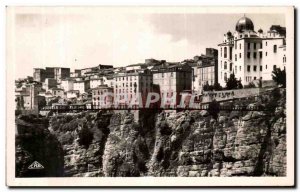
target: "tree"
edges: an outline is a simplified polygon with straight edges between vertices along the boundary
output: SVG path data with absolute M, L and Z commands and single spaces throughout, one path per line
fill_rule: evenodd
M 285 69 L 281 70 L 280 68 L 274 68 L 273 72 L 272 73 L 272 78 L 277 84 L 278 85 L 283 87 L 284 89 L 286 86 L 286 73 Z
M 209 91 L 209 86 L 207 82 L 203 87 L 204 92 L 205 91 Z
M 240 79 L 238 82 L 238 87 L 236 88 L 240 89 L 243 89 L 243 86 Z
M 229 90 L 233 89 L 237 89 L 238 88 L 238 84 L 239 84 L 237 79 L 236 79 L 234 74 L 230 74 L 230 76 L 226 83 L 226 88 Z
M 215 119 L 219 118 L 218 117 L 218 115 L 220 111 L 220 105 L 215 99 L 210 103 L 209 104 L 208 111 L 211 116 Z
M 223 89 L 221 85 L 219 83 L 215 83 L 213 87 L 214 90 L 217 91 L 222 90 Z

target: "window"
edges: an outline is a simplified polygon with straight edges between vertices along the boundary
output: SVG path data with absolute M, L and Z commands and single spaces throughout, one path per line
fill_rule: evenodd
M 227 58 L 227 47 L 224 47 L 224 58 Z
M 262 43 L 260 43 L 260 49 L 262 49 Z
M 266 70 L 267 69 L 267 65 L 265 65 Z
M 228 48 L 230 49 L 229 51 L 229 55 L 231 61 L 232 59 L 232 47 Z
M 247 52 L 247 58 L 250 58 L 250 52 Z
M 227 67 L 227 62 L 225 60 L 224 64 L 224 68 L 226 71 Z
M 255 51 L 253 54 L 254 59 L 256 59 L 257 53 Z
M 259 52 L 259 57 L 262 58 L 262 52 Z
M 235 72 L 237 72 L 237 66 L 235 66 Z
M 267 40 L 265 44 L 267 47 Z
M 267 52 L 266 51 L 265 56 L 267 56 Z
M 256 77 L 254 77 L 254 80 L 256 80 Z
M 221 67 L 222 70 L 222 60 L 220 63 Z
M 230 63 L 230 71 L 232 71 L 232 63 Z
M 241 71 L 241 66 L 239 66 L 239 70 Z
M 254 43 L 254 50 L 256 50 L 256 43 Z
M 235 61 L 237 61 L 237 54 L 235 54 Z
M 173 72 L 171 72 L 171 77 L 173 77 Z
M 257 66 L 255 66 L 257 65 L 253 66 L 253 69 L 256 73 L 257 69 Z
M 227 81 L 227 73 L 224 73 L 224 81 Z
M 248 44 L 248 50 L 250 50 L 250 46 L 251 46 L 249 42 Z
M 241 58 L 241 53 L 239 53 L 239 58 Z
M 164 77 L 164 73 L 162 73 L 162 77 Z
M 273 70 L 277 69 L 276 68 L 276 65 L 273 65 Z
M 241 49 L 241 42 L 239 45 L 239 49 Z
M 261 72 L 263 68 L 261 67 L 263 66 L 260 66 L 260 70 Z
M 276 53 L 277 53 L 277 45 L 274 45 L 273 48 L 273 52 Z
M 234 44 L 235 48 L 236 50 L 237 48 L 237 44 L 236 40 Z
M 247 65 L 247 71 L 250 72 L 250 65 Z

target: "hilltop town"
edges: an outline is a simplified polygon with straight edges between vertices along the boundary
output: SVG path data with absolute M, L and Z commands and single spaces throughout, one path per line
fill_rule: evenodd
M 29 77 L 15 81 L 16 110 L 23 110 L 37 112 L 46 106 L 65 105 L 79 105 L 104 107 L 111 106 L 114 99 L 127 97 L 129 99 L 120 104 L 126 106 L 139 93 L 144 99 L 151 91 L 167 97 L 174 97 L 176 100 L 176 104 L 180 102 L 181 97 L 184 93 L 196 95 L 196 100 L 201 103 L 205 101 L 210 102 L 213 95 L 213 99 L 222 100 L 231 94 L 231 98 L 235 94 L 243 96 L 247 96 L 247 94 L 257 94 L 257 91 L 242 91 L 248 88 L 256 88 L 268 86 L 274 86 L 276 82 L 273 81 L 274 72 L 285 72 L 286 58 L 285 28 L 277 25 L 272 25 L 268 31 L 264 33 L 262 29 L 255 31 L 253 22 L 248 17 L 243 17 L 237 21 L 235 32 L 228 32 L 224 34 L 223 42 L 218 45 L 218 50 L 213 48 L 206 48 L 206 53 L 178 62 L 169 62 L 165 60 L 147 59 L 142 63 L 134 64 L 123 67 L 115 67 L 112 65 L 99 64 L 93 67 L 81 69 L 70 70 L 70 68 L 57 67 L 35 68 L 34 70 L 33 77 Z M 102 97 L 105 93 L 110 93 L 110 97 Z M 234 92 L 227 90 L 236 90 Z

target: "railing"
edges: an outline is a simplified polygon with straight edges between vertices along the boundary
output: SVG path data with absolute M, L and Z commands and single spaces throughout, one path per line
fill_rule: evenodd
M 75 105 L 53 106 L 47 106 L 41 109 L 41 111 L 54 111 L 58 112 L 77 111 L 84 111 L 93 110 L 91 111 L 100 110 L 110 110 L 108 111 L 115 110 L 206 110 L 210 109 L 208 104 L 204 105 L 196 105 L 192 107 L 181 107 L 179 106 L 175 107 L 171 106 L 161 107 L 148 107 L 150 108 L 135 106 L 130 106 L 132 107 L 126 106 L 114 106 L 106 107 L 95 105 L 89 106 L 83 105 L 79 105 L 73 106 Z M 256 106 L 220 106 L 218 109 L 221 111 L 268 111 L 264 108 L 266 107 Z

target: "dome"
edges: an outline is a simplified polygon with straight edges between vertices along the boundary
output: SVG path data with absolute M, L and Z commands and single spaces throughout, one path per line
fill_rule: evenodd
M 236 31 L 242 32 L 246 30 L 254 31 L 254 26 L 252 20 L 246 17 L 243 17 L 239 19 L 236 25 Z
M 232 34 L 229 30 L 227 33 L 227 37 L 228 35 L 229 37 L 233 35 Z

